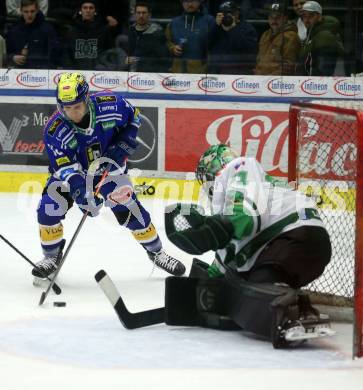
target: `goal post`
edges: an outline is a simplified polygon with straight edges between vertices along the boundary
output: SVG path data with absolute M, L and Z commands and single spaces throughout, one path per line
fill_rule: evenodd
M 324 296 L 330 305 L 336 306 L 339 312 L 341 304 L 353 307 L 354 334 L 353 347 L 353 357 L 363 357 L 363 102 L 334 102 L 324 101 L 324 103 L 301 103 L 291 104 L 289 113 L 288 176 L 288 182 L 295 182 L 298 189 L 316 198 L 322 218 L 332 240 L 332 260 L 321 277 L 308 286 L 309 290 Z

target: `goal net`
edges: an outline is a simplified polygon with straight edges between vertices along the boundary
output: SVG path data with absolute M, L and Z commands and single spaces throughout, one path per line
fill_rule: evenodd
M 332 243 L 332 258 L 323 275 L 308 286 L 314 300 L 325 305 L 335 306 L 335 313 L 340 314 L 347 307 L 352 307 L 355 331 L 354 356 L 363 356 L 363 321 L 362 317 L 363 307 L 363 102 L 328 102 L 329 106 L 325 104 L 311 103 L 291 104 L 289 115 L 289 181 L 295 181 L 298 189 L 315 198 Z

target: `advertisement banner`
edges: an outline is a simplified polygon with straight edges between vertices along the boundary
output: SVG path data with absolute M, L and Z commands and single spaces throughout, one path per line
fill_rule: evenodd
M 47 159 L 45 151 L 45 147 L 42 138 L 42 129 L 55 109 L 55 105 L 39 104 L 34 104 L 2 103 L 0 106 L 0 142 L 3 152 L 0 156 L 0 164 L 23 165 L 36 165 L 38 166 L 47 165 Z
M 0 149 L 2 152 L 0 155 L 0 164 L 42 166 L 48 166 L 48 159 L 42 137 L 43 129 L 49 118 L 55 110 L 55 105 L 51 104 L 33 104 L 1 103 L 0 108 Z M 139 129 L 138 137 L 139 145 L 137 150 L 129 160 L 130 167 L 142 169 L 157 170 L 158 147 L 158 109 L 153 107 L 140 107 L 141 117 L 142 124 Z
M 239 154 L 254 157 L 260 162 L 268 173 L 275 176 L 287 177 L 288 123 L 288 112 L 284 111 L 258 110 L 188 109 L 166 108 L 166 138 L 165 167 L 166 171 L 187 172 L 195 171 L 197 163 L 202 153 L 211 145 L 219 143 L 227 143 Z
M 347 115 L 334 115 L 306 110 L 300 112 L 300 126 L 298 136 L 299 153 L 298 168 L 300 179 L 318 179 L 323 180 L 352 182 L 355 180 L 357 172 L 357 158 L 358 154 L 357 145 L 357 133 L 358 129 L 354 117 Z
M 213 98 L 234 97 L 238 100 L 250 97 L 281 98 L 287 99 L 291 98 L 322 99 L 349 99 L 358 100 L 363 98 L 363 77 L 344 77 L 277 76 L 227 75 L 203 74 L 138 73 L 109 71 L 83 71 L 92 91 L 110 90 L 116 92 L 123 93 L 159 95 L 188 96 L 204 98 L 208 96 Z M 13 89 L 24 93 L 29 90 L 40 91 L 53 91 L 57 84 L 59 76 L 66 71 L 62 70 L 0 69 L 0 96 L 2 90 Z

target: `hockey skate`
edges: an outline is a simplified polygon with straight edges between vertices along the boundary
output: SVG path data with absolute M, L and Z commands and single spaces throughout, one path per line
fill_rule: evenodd
M 32 273 L 34 277 L 33 281 L 33 285 L 39 287 L 45 287 L 48 283 L 47 277 L 51 278 L 53 274 L 56 270 L 62 258 L 62 250 L 66 241 L 64 239 L 58 253 L 52 254 L 48 254 L 50 255 L 45 254 L 42 260 L 35 264 L 37 266 L 33 268 Z
M 182 276 L 185 272 L 186 270 L 184 265 L 178 260 L 169 255 L 162 249 L 158 252 L 151 252 L 147 251 L 150 260 L 158 267 L 162 269 L 172 275 L 177 276 Z
M 310 305 L 310 302 L 307 296 L 299 296 L 300 300 L 299 305 L 289 309 L 289 313 L 287 317 L 280 326 L 277 327 L 274 342 L 274 348 L 280 348 L 292 346 L 298 346 L 307 340 L 331 336 L 335 335 L 335 331 L 331 329 L 331 325 L 329 316 L 321 313 L 315 308 Z

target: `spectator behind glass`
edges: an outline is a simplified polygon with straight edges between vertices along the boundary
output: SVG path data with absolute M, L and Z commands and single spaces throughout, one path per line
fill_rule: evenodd
M 297 32 L 297 28 L 295 24 L 288 21 L 288 15 L 287 10 L 283 4 L 275 3 L 269 7 L 268 21 L 270 28 L 262 34 L 259 43 L 259 49 L 257 57 L 257 62 L 255 72 L 256 75 L 290 75 L 294 74 L 301 45 Z
M 182 5 L 184 10 L 183 14 L 172 19 L 166 30 L 167 43 L 169 50 L 173 57 L 171 71 L 177 73 L 206 73 L 207 69 L 207 63 L 206 63 L 208 44 L 208 33 L 215 24 L 214 18 L 212 16 L 205 14 L 201 11 L 202 5 L 201 0 L 182 0 Z
M 10 17 L 20 17 L 21 15 L 21 0 L 6 0 L 6 6 L 7 16 Z M 48 11 L 48 0 L 38 0 L 38 5 L 41 12 L 46 16 Z
M 106 51 L 114 46 L 114 40 L 116 32 L 115 28 L 107 26 L 103 19 L 97 15 L 97 2 L 94 0 L 87 0 L 85 1 L 80 1 L 80 9 L 68 34 L 67 39 L 67 46 L 65 50 L 65 55 L 64 66 L 68 69 L 99 70 L 108 69 L 114 65 L 103 63 L 103 55 Z
M 41 69 L 42 68 L 56 68 L 58 64 L 60 53 L 59 43 L 53 26 L 46 22 L 43 14 L 39 9 L 37 0 L 21 0 L 21 18 L 8 32 L 6 38 L 8 65 L 9 67 Z
M 135 7 L 135 13 L 136 22 L 130 27 L 129 34 L 129 54 L 126 60 L 127 65 L 129 65 L 129 70 L 135 72 L 166 72 L 168 67 L 168 59 L 169 55 L 166 44 L 166 39 L 165 34 L 162 28 L 159 24 L 150 22 L 151 14 L 150 4 L 144 2 L 138 2 Z
M 306 0 L 293 0 L 293 7 L 294 11 L 298 18 L 294 19 L 294 23 L 297 25 L 298 33 L 300 40 L 303 41 L 307 38 L 306 37 L 307 30 L 301 17 L 303 12 L 302 10 L 304 3 L 305 5 Z
M 304 23 L 307 28 L 307 37 L 300 52 L 300 62 L 301 66 L 298 72 L 304 75 L 315 76 L 330 76 L 334 75 L 338 59 L 344 57 L 345 54 L 342 40 L 340 33 L 340 23 L 334 16 L 322 16 L 322 8 L 319 3 L 312 1 L 307 1 L 303 6 L 302 18 Z
M 256 59 L 257 43 L 257 32 L 251 24 L 240 20 L 240 12 L 234 1 L 227 1 L 222 3 L 216 16 L 216 24 L 211 32 L 209 40 L 210 53 L 208 59 L 208 72 L 216 74 L 251 74 Z

